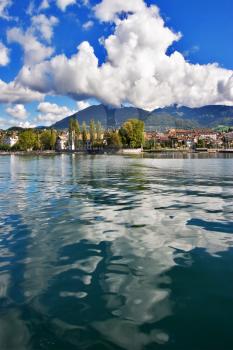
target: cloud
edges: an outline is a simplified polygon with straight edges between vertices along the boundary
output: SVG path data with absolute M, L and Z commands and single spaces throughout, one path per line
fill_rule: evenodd
M 6 108 L 6 113 L 12 117 L 16 119 L 26 119 L 27 117 L 27 110 L 26 110 L 24 105 L 22 104 L 17 104 L 11 107 Z
M 91 104 L 87 101 L 78 101 L 77 104 L 77 111 L 80 111 L 85 109 L 91 106 Z
M 41 14 L 33 17 L 32 18 L 32 22 L 31 31 L 34 33 L 39 33 L 42 37 L 44 39 L 49 42 L 50 42 L 52 38 L 54 33 L 53 31 L 53 27 L 57 25 L 59 21 L 58 20 L 55 16 L 47 17 L 43 14 Z
M 9 55 L 9 51 L 7 47 L 2 43 L 0 41 L 0 66 L 4 66 L 8 65 L 9 61 L 10 63 Z
M 59 8 L 63 11 L 66 11 L 66 9 L 68 6 L 76 4 L 76 0 L 57 0 L 56 3 Z
M 184 51 L 183 54 L 183 55 L 185 58 L 193 54 L 197 53 L 200 49 L 201 48 L 197 45 L 192 46 L 190 49 Z
M 83 27 L 84 30 L 88 30 L 92 28 L 94 24 L 95 23 L 91 20 L 90 20 L 86 22 L 85 22 L 82 27 Z
M 7 39 L 9 43 L 15 42 L 22 46 L 24 53 L 24 64 L 29 67 L 34 64 L 43 61 L 51 56 L 54 52 L 54 48 L 43 43 L 44 40 L 50 43 L 54 33 L 53 29 L 59 22 L 57 18 L 53 16 L 47 17 L 43 14 L 31 17 L 31 25 L 25 32 L 21 28 L 15 27 L 12 28 L 7 31 Z
M 32 16 L 35 10 L 35 5 L 34 0 L 31 0 L 28 5 L 26 12 L 27 15 Z
M 59 9 L 64 12 L 65 12 L 68 6 L 74 5 L 76 4 L 76 0 L 56 0 L 56 4 Z M 51 0 L 42 0 L 41 5 L 39 7 L 39 11 L 45 10 L 49 8 Z M 86 5 L 88 4 L 88 0 L 83 0 L 83 4 Z
M 30 68 L 25 64 L 18 76 L 17 81 L 29 88 L 44 93 L 50 93 L 60 95 L 68 95 L 78 100 L 93 97 L 109 105 L 119 106 L 123 103 L 128 103 L 149 110 L 173 104 L 185 105 L 195 107 L 210 104 L 224 104 L 233 105 L 233 94 L 232 81 L 233 71 L 221 68 L 216 64 L 198 65 L 187 62 L 182 54 L 176 51 L 170 55 L 167 53 L 168 49 L 176 41 L 181 40 L 181 34 L 174 32 L 166 26 L 156 6 L 147 6 L 142 0 L 117 1 L 104 0 L 94 8 L 96 15 L 100 20 L 109 21 L 114 21 L 115 25 L 114 32 L 102 41 L 107 54 L 106 60 L 101 66 L 92 46 L 87 42 L 83 42 L 78 48 L 76 53 L 70 57 L 63 55 L 57 55 L 48 60 L 41 60 Z M 118 16 L 123 12 L 127 12 L 127 16 Z
M 48 9 L 50 6 L 49 1 L 47 0 L 42 0 L 41 4 L 39 8 L 39 11 Z
M 23 128 L 35 128 L 36 126 L 35 124 L 29 121 L 19 121 L 15 119 L 11 119 L 9 120 L 2 118 L 0 118 L 0 128 L 5 129 L 6 129 L 10 127 L 15 126 Z
M 94 12 L 95 10 L 96 17 L 103 21 L 112 21 L 118 18 L 115 16 L 123 12 L 137 12 L 144 11 L 146 7 L 145 3 L 141 0 L 126 0 L 128 1 L 122 0 L 104 0 L 94 7 Z
M 58 121 L 75 113 L 75 111 L 74 110 L 70 110 L 68 107 L 64 106 L 60 106 L 54 103 L 44 102 L 43 102 L 38 105 L 37 109 L 39 113 L 39 114 L 36 120 L 38 122 L 43 122 L 43 125 L 51 125 L 51 123 L 54 123 Z
M 6 20 L 10 19 L 8 12 L 9 7 L 13 4 L 13 1 L 11 0 L 0 0 L 0 18 L 6 19 Z
M 31 102 L 36 100 L 39 101 L 43 100 L 44 96 L 40 93 L 36 91 L 33 91 L 28 88 L 23 87 L 14 81 L 7 83 L 3 81 L 0 78 L 0 103 L 16 103 L 21 104 Z
M 31 128 L 35 127 L 35 124 L 31 123 L 31 121 L 26 120 L 28 116 L 28 113 L 24 105 L 22 104 L 18 104 L 14 105 L 7 107 L 5 111 L 6 111 L 7 115 L 13 118 L 13 119 L 0 118 L 0 127 L 6 129 L 4 128 L 8 128 L 12 126 L 16 126 L 24 128 Z
M 17 126 L 23 128 L 35 128 L 36 126 L 37 125 L 29 121 L 23 121 L 25 122 L 21 122 L 17 123 L 16 127 Z
M 40 42 L 38 40 L 34 35 L 32 31 L 30 30 L 24 32 L 19 28 L 15 27 L 7 31 L 7 38 L 9 43 L 15 42 L 21 45 L 24 51 L 24 61 L 27 66 L 29 66 L 40 62 L 48 58 L 53 54 L 54 50 L 52 47 L 44 45 Z

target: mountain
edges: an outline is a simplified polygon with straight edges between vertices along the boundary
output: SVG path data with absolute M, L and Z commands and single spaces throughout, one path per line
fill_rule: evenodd
M 154 112 L 162 117 L 164 114 L 168 114 L 174 117 L 174 118 L 178 118 L 192 122 L 193 122 L 202 127 L 211 127 L 213 128 L 219 125 L 233 126 L 233 107 L 229 106 L 219 105 L 208 105 L 210 106 L 205 106 L 198 108 L 191 108 L 183 106 L 181 107 L 173 106 L 155 110 Z
M 200 108 L 179 107 L 175 105 L 168 107 L 156 109 L 151 112 L 138 108 L 131 107 L 112 108 L 102 104 L 91 106 L 50 126 L 56 129 L 67 129 L 68 127 L 70 118 L 77 118 L 80 124 L 85 121 L 87 126 L 93 118 L 96 122 L 100 121 L 104 128 L 118 128 L 128 119 L 133 118 L 137 118 L 144 121 L 146 130 L 164 130 L 170 128 L 181 128 L 188 129 L 201 127 L 206 128 L 213 128 L 220 125 L 233 126 L 233 107 L 216 105 L 200 107 Z
M 116 128 L 122 125 L 122 123 L 128 119 L 132 118 L 136 118 L 144 120 L 147 115 L 148 117 L 149 112 L 136 108 L 132 107 L 112 108 L 102 104 L 96 105 L 91 106 L 64 119 L 52 125 L 53 128 L 58 129 L 67 129 L 69 124 L 69 119 L 74 118 L 78 119 L 80 126 L 84 121 L 88 125 L 93 118 L 96 122 L 99 120 L 104 128 Z
M 20 132 L 24 130 L 25 130 L 25 129 L 21 127 L 14 126 L 7 129 L 8 132 Z

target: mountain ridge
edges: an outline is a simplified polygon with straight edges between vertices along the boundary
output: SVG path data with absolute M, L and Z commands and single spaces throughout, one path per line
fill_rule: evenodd
M 85 122 L 89 125 L 91 118 L 96 121 L 100 121 L 104 128 L 119 128 L 127 119 L 134 118 L 140 119 L 144 121 L 146 130 L 163 130 L 169 128 L 181 128 L 188 129 L 201 127 L 206 128 L 213 128 L 220 125 L 233 126 L 233 106 L 215 105 L 210 105 L 194 108 L 183 106 L 179 107 L 175 105 L 163 108 L 156 109 L 150 112 L 136 107 L 127 107 L 113 108 L 100 104 L 98 105 L 94 105 L 65 118 L 55 123 L 50 127 L 60 130 L 68 128 L 70 118 L 78 119 L 79 123 Z

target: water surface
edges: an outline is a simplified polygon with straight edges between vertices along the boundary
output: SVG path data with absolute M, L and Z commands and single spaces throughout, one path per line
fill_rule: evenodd
M 182 158 L 176 155 L 167 155 L 165 159 L 158 155 L 153 158 L 147 157 L 97 156 L 63 155 L 43 157 L 29 156 L 0 156 L 0 350 L 87 350 L 147 349 L 182 350 L 233 350 L 233 177 L 233 157 L 186 156 Z

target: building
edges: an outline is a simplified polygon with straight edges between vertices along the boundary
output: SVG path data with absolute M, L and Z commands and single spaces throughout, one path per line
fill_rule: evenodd
M 7 145 L 11 147 L 15 145 L 17 143 L 19 139 L 17 135 L 6 135 L 4 139 L 3 140 L 3 144 Z
M 56 150 L 59 151 L 63 151 L 68 149 L 68 135 L 67 133 L 63 133 L 57 137 L 56 144 Z
M 197 135 L 199 139 L 202 139 L 214 142 L 215 141 L 217 141 L 218 135 L 218 133 L 211 130 L 206 129 L 206 130 L 204 129 L 202 130 L 197 130 Z
M 233 131 L 230 132 L 226 133 L 225 133 L 222 139 L 224 144 L 224 147 L 227 148 L 232 148 L 233 146 Z

